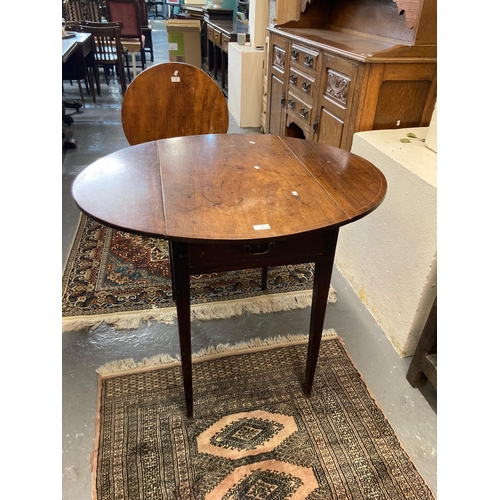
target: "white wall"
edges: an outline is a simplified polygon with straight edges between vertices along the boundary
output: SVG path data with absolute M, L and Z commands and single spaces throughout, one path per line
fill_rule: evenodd
M 436 294 L 437 256 L 437 154 L 425 146 L 424 142 L 413 138 L 409 144 L 401 143 L 400 138 L 407 138 L 407 133 L 414 133 L 419 138 L 425 138 L 429 128 L 404 129 L 362 132 L 355 134 L 351 151 L 369 160 L 383 172 L 388 182 L 386 198 L 374 212 L 360 220 L 340 229 L 339 239 L 335 261 L 337 266 L 363 301 L 401 357 L 413 354 Z

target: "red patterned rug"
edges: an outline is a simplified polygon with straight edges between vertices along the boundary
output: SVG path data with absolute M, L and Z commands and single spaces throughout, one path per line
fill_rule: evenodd
M 311 397 L 305 398 L 302 391 L 307 345 L 304 337 L 278 338 L 268 342 L 256 340 L 231 352 L 206 351 L 193 358 L 194 416 L 186 419 L 181 369 L 179 361 L 172 360 L 162 367 L 156 358 L 136 364 L 131 360 L 111 363 L 100 368 L 96 446 L 93 457 L 93 500 L 133 500 L 145 498 L 180 500 L 364 500 L 368 499 L 409 500 L 432 500 L 434 496 L 406 452 L 351 361 L 340 339 L 331 330 L 324 332 Z
M 97 326 L 104 321 L 118 328 L 137 328 L 142 321 L 155 320 L 171 324 L 177 315 L 172 297 L 168 244 L 166 240 L 135 235 L 112 229 L 82 215 L 63 274 L 62 301 L 63 331 L 68 331 Z M 269 267 L 267 291 L 261 291 L 261 269 L 255 269 L 191 276 L 191 308 L 193 317 L 200 319 L 225 318 L 245 313 L 266 313 L 307 307 L 311 304 L 314 264 Z M 331 287 L 329 302 L 336 302 L 335 292 Z

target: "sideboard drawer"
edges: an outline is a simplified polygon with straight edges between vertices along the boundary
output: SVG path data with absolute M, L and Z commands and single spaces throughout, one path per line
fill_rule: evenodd
M 303 124 L 310 128 L 312 117 L 312 106 L 293 93 L 289 91 L 287 94 L 286 104 L 285 102 L 288 114 L 292 115 L 298 120 L 298 124 Z
M 298 45 L 292 44 L 290 56 L 291 63 L 299 66 L 302 68 L 315 72 L 317 71 L 317 62 L 319 54 L 318 52 L 314 51 Z
M 315 96 L 315 88 L 316 80 L 313 76 L 309 76 L 292 66 L 291 65 L 289 73 L 289 88 L 299 93 L 304 96 L 308 96 L 312 98 Z
M 230 37 L 224 34 L 221 34 L 221 47 L 223 51 L 228 52 L 228 45 L 231 40 Z
M 214 41 L 214 36 L 215 30 L 211 26 L 207 24 L 207 36 L 208 40 L 213 41 Z
M 221 46 L 221 33 L 215 30 L 214 29 L 213 40 L 215 44 L 216 45 Z

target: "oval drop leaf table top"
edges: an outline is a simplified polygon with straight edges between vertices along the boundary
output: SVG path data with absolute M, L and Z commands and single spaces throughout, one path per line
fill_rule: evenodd
M 370 213 L 383 201 L 387 187 L 386 179 L 380 170 L 363 158 L 338 148 L 300 139 L 256 134 L 212 134 L 165 139 L 128 147 L 96 161 L 78 176 L 73 186 L 74 199 L 82 211 L 97 220 L 113 227 L 149 235 L 187 242 L 253 242 L 278 239 L 345 225 Z

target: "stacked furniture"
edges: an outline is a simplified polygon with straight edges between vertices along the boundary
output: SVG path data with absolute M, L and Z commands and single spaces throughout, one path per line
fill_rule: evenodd
M 298 137 L 320 142 L 350 150 L 354 133 L 369 130 L 428 126 L 435 106 L 437 89 L 436 0 L 295 0 L 300 19 L 269 28 L 265 132 L 276 135 Z

